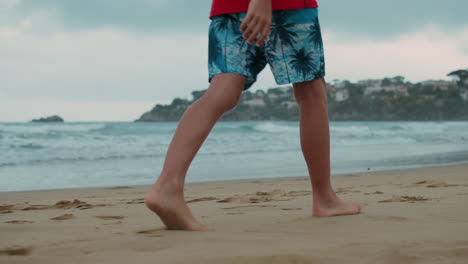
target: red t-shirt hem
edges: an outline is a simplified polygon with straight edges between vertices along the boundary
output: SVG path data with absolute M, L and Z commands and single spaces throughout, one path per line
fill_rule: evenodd
M 210 19 L 214 16 L 223 14 L 247 12 L 248 7 L 250 0 L 213 0 L 211 9 L 209 17 Z M 275 10 L 300 9 L 307 8 L 317 8 L 318 4 L 316 0 L 286 0 L 288 1 L 280 0 L 272 0 L 272 9 Z

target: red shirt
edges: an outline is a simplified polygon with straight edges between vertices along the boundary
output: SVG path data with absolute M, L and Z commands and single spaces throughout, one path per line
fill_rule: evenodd
M 251 0 L 213 0 L 210 14 L 210 18 L 216 15 L 231 13 L 247 12 L 248 7 Z M 318 7 L 317 0 L 272 0 L 272 9 L 275 10 L 295 9 L 310 8 L 314 8 Z

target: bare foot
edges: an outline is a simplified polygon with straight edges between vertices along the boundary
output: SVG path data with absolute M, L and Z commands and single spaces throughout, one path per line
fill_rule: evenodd
M 169 230 L 179 230 L 202 231 L 214 231 L 201 224 L 195 219 L 186 203 L 184 202 L 183 192 L 175 189 L 168 185 L 162 186 L 159 184 L 154 184 L 148 192 L 145 198 L 145 203 L 150 210 L 156 213 Z
M 320 217 L 324 217 L 344 215 L 352 215 L 361 213 L 362 205 L 357 203 L 346 202 L 342 200 L 334 194 L 331 198 L 324 199 L 320 199 L 314 198 L 313 212 L 313 216 Z

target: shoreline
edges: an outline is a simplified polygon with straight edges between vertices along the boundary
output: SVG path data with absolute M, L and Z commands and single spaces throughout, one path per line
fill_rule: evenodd
M 466 263 L 468 259 L 468 213 L 466 206 L 468 197 L 468 162 L 464 164 L 336 175 L 332 179 L 336 192 L 344 199 L 365 204 L 361 215 L 320 218 L 311 216 L 311 190 L 308 177 L 294 177 L 187 184 L 185 193 L 188 204 L 195 216 L 202 222 L 217 230 L 212 232 L 167 231 L 158 218 L 145 207 L 143 198 L 148 186 L 119 186 L 104 188 L 92 188 L 0 193 L 0 262 L 15 263 L 127 263 L 131 261 L 142 263 L 201 263 L 208 264 L 245 262 L 255 264 L 274 263 Z
M 371 170 L 359 172 L 339 173 L 331 175 L 332 180 L 337 177 L 345 177 L 350 175 L 359 174 L 364 174 L 383 173 L 392 171 L 420 169 L 438 167 L 443 167 L 461 165 L 467 164 L 468 166 L 468 161 L 463 161 L 459 162 L 455 162 L 440 164 L 432 164 L 423 166 L 413 167 L 402 167 L 390 169 L 375 170 Z M 39 192 L 60 191 L 64 191 L 68 190 L 72 191 L 76 191 L 92 189 L 104 189 L 125 187 L 129 187 L 142 188 L 147 187 L 152 184 L 142 184 L 137 185 L 108 185 L 104 186 L 82 187 L 59 188 L 28 190 L 4 191 L 0 191 L 0 197 L 2 194 L 15 193 Z M 290 176 L 275 177 L 265 178 L 251 178 L 237 179 L 215 180 L 187 182 L 186 185 L 200 184 L 229 183 L 257 180 L 267 180 L 284 179 L 288 179 L 308 177 L 309 176 L 301 176 Z

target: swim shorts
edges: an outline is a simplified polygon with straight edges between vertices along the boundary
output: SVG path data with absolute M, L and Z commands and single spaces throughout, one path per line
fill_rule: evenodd
M 242 37 L 242 33 L 239 28 L 246 13 L 236 13 L 213 16 L 209 28 L 209 54 L 208 58 L 209 82 L 218 73 L 236 73 L 248 77 L 243 91 L 248 89 L 256 80 L 259 73 L 265 68 L 266 64 L 270 66 L 276 82 L 279 85 L 318 79 L 325 76 L 325 65 L 323 44 L 318 17 L 318 8 L 306 8 L 302 9 L 278 10 L 272 11 L 272 25 L 268 38 L 262 46 L 258 47 L 254 43 L 248 44 L 246 39 Z

